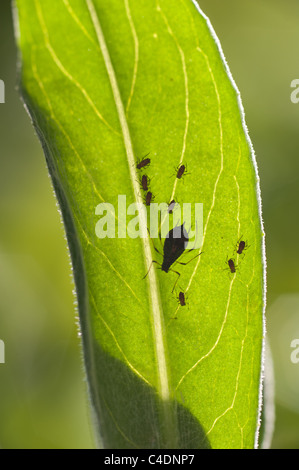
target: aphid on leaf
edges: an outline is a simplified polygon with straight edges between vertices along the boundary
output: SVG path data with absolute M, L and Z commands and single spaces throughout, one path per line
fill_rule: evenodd
M 240 241 L 238 245 L 238 249 L 237 252 L 238 254 L 242 254 L 242 253 L 244 249 L 246 244 L 245 241 Z
M 145 203 L 148 207 L 155 198 L 152 193 L 153 192 L 148 191 L 145 196 Z
M 187 295 L 182 291 L 180 291 L 178 296 L 176 298 L 178 304 L 182 307 L 187 305 Z M 173 320 L 177 320 L 177 316 L 170 318 Z M 178 307 L 176 311 L 177 312 L 179 307 Z
M 187 174 L 187 169 L 185 165 L 184 164 L 180 165 L 177 169 L 177 171 L 176 178 L 181 179 L 184 174 L 184 173 Z M 186 171 L 186 173 L 184 172 Z
M 137 169 L 139 169 L 139 170 L 146 167 L 146 166 L 150 165 L 151 159 L 149 158 L 145 158 L 150 154 L 148 153 L 149 154 L 145 155 L 141 161 L 137 162 L 137 166 L 136 164 Z
M 147 175 L 143 175 L 140 181 L 140 185 L 141 189 L 145 190 L 143 191 L 147 191 L 149 190 L 149 186 L 150 180 Z
M 170 267 L 176 262 L 182 265 L 186 265 L 202 253 L 197 254 L 197 255 L 187 262 L 182 262 L 178 261 L 178 260 L 185 250 L 189 240 L 188 235 L 183 223 L 181 226 L 177 226 L 170 230 L 165 239 L 163 250 L 163 259 L 162 264 L 154 260 L 151 263 L 148 271 L 144 278 L 148 275 L 153 263 L 159 264 L 161 270 L 167 273 L 170 271 L 176 273 L 178 277 L 173 287 L 172 292 L 174 291 L 176 285 L 181 274 L 177 271 L 174 270 Z M 161 254 L 154 245 L 154 249 L 161 255 Z M 161 233 L 159 233 L 159 237 L 161 241 Z M 186 251 L 189 252 L 194 250 L 191 249 Z
M 238 246 L 237 252 L 238 254 L 242 254 L 243 252 L 249 248 L 249 246 L 246 241 L 242 240 L 241 240 L 237 242 L 237 248 Z
M 182 306 L 186 306 L 186 301 L 184 292 L 180 291 L 179 293 L 178 300 L 179 304 Z
M 175 177 L 178 179 L 182 179 L 183 177 L 184 176 L 188 174 L 187 169 L 187 165 L 182 164 L 174 168 L 175 170 Z
M 228 262 L 228 263 L 231 273 L 235 273 L 236 271 L 236 267 L 233 259 L 229 259 Z

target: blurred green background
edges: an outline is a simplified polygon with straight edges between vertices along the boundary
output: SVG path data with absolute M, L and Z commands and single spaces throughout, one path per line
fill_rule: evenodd
M 63 230 L 41 148 L 16 90 L 16 49 L 14 41 L 10 0 L 0 0 L 0 79 L 4 80 L 6 104 L 0 104 L 0 339 L 5 341 L 6 364 L 0 364 L 0 448 L 93 448 L 90 417 L 76 319 L 71 271 Z M 256 152 L 261 184 L 266 241 L 268 272 L 267 328 L 274 362 L 276 417 L 272 448 L 299 449 L 299 364 L 293 364 L 290 359 L 292 339 L 299 338 L 299 251 L 297 246 L 299 223 L 297 218 L 299 203 L 299 106 L 290 101 L 290 82 L 299 76 L 299 64 L 297 46 L 299 42 L 299 0 L 199 0 L 200 7 L 209 17 L 220 40 L 233 76 L 241 93 L 250 135 Z

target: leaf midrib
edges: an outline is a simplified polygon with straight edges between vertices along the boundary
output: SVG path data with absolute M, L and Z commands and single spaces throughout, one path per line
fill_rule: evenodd
M 175 424 L 176 421 L 173 415 L 172 409 L 169 405 L 170 398 L 169 377 L 166 356 L 165 336 L 163 329 L 163 313 L 155 270 L 149 269 L 152 257 L 150 242 L 147 235 L 142 241 L 146 267 L 149 271 L 148 275 L 148 279 L 151 302 L 151 309 L 154 341 L 158 373 L 158 392 L 162 401 L 162 410 L 165 427 L 167 434 L 165 437 L 167 446 L 172 447 L 176 447 L 177 441 L 177 430 Z M 102 54 L 110 83 L 118 116 L 123 137 L 134 195 L 136 203 L 143 204 L 137 181 L 135 167 L 136 166 L 132 142 L 129 127 L 116 76 L 98 16 L 94 6 L 93 0 L 86 0 L 86 4 L 93 24 Z M 146 216 L 143 210 L 139 211 L 140 226 L 146 227 Z

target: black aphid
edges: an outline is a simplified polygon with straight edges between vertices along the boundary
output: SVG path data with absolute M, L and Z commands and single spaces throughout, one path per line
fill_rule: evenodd
M 236 271 L 236 269 L 235 264 L 233 259 L 229 259 L 228 262 L 228 263 L 231 273 L 235 273 Z
M 144 191 L 148 191 L 149 189 L 149 185 L 150 181 L 147 175 L 143 175 L 140 181 L 141 190 L 142 188 Z
M 186 249 L 189 240 L 188 235 L 183 223 L 181 226 L 177 226 L 170 230 L 165 239 L 163 250 L 163 260 L 162 264 L 154 260 L 152 262 L 147 273 L 144 277 L 145 278 L 150 270 L 153 263 L 157 264 L 162 268 L 160 269 L 166 273 L 170 271 L 176 273 L 178 277 L 173 287 L 172 292 L 174 291 L 176 285 L 181 274 L 177 271 L 174 270 L 170 267 L 176 262 L 182 265 L 186 265 L 201 254 L 201 252 L 186 263 L 177 261 Z M 153 248 L 160 254 L 156 247 Z M 161 234 L 159 234 L 160 238 L 161 241 Z M 187 252 L 193 251 L 192 249 Z
M 185 306 L 186 305 L 185 296 L 184 292 L 180 291 L 178 298 L 178 300 L 181 306 Z
M 240 241 L 238 245 L 238 249 L 237 252 L 238 254 L 242 254 L 242 253 L 244 249 L 246 244 L 245 241 Z
M 148 154 L 146 155 L 145 155 L 141 161 L 137 163 L 137 169 L 140 169 L 144 168 L 150 164 L 151 160 L 150 158 L 144 158 L 148 156 L 147 155 L 150 155 Z
M 185 250 L 189 240 L 187 231 L 184 227 L 184 223 L 180 226 L 175 226 L 167 235 L 164 244 L 163 253 L 163 257 L 162 270 L 167 273 L 172 264 L 182 255 Z
M 145 203 L 148 207 L 151 203 L 152 201 L 153 203 L 154 198 L 153 194 L 151 193 L 153 192 L 148 191 L 145 196 Z
M 176 178 L 177 177 L 179 179 L 181 179 L 186 170 L 186 166 L 182 164 L 182 166 L 181 164 L 177 170 Z

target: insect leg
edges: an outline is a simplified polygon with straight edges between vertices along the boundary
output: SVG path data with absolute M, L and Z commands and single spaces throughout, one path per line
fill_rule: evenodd
M 169 271 L 171 271 L 177 274 L 178 276 L 172 290 L 172 294 L 174 292 L 176 285 L 179 279 L 181 274 L 178 272 L 172 269 L 169 269 Z
M 188 264 L 203 253 L 203 252 L 200 253 L 196 255 L 196 256 L 192 258 L 188 261 L 184 263 L 185 262 L 180 262 L 178 261 L 179 264 L 184 265 L 184 266 Z M 191 249 L 190 251 L 192 251 Z
M 147 228 L 149 235 L 149 237 L 152 243 L 154 250 L 163 257 L 163 255 L 155 246 L 153 240 L 150 236 L 150 232 L 148 228 Z M 160 236 L 160 233 L 159 236 L 161 243 L 162 243 Z
M 142 279 L 145 279 L 149 273 L 150 270 L 153 264 L 154 263 L 159 264 L 157 265 L 161 266 L 161 264 L 155 260 L 152 260 L 152 261 L 148 270 L 146 274 Z

